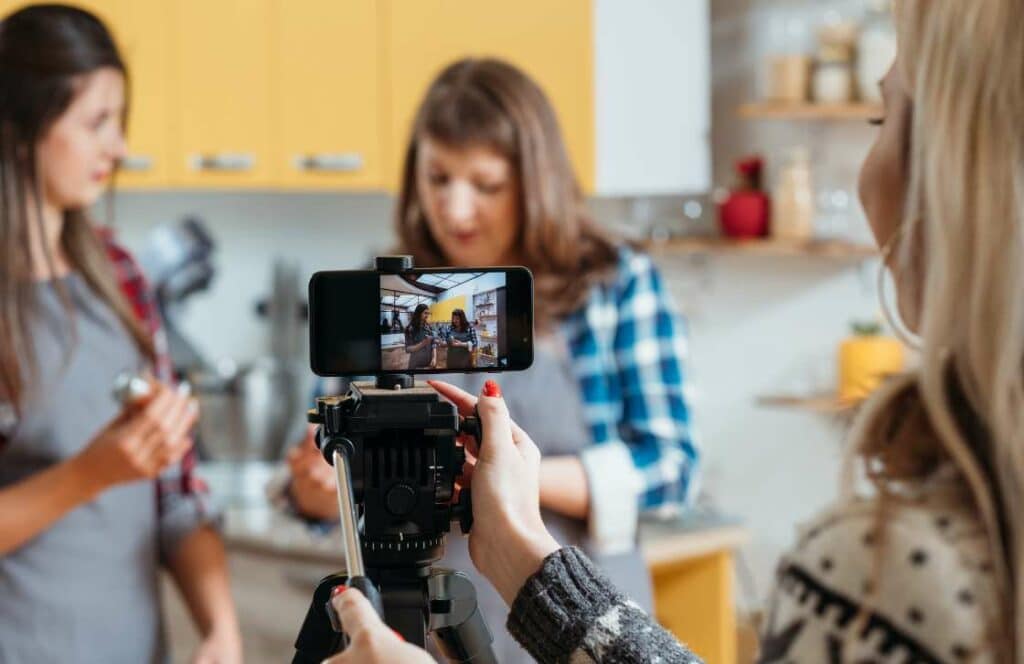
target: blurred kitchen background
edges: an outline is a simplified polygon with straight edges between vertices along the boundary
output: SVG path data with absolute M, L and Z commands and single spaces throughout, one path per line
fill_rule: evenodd
M 277 523 L 252 508 L 283 449 L 298 435 L 313 380 L 305 366 L 304 283 L 315 270 L 356 268 L 391 246 L 394 189 L 411 113 L 431 76 L 455 57 L 474 54 L 508 57 L 539 80 L 555 103 L 577 168 L 597 219 L 649 245 L 689 323 L 693 408 L 705 459 L 699 512 L 650 535 L 657 592 L 698 605 L 723 604 L 725 618 L 699 624 L 659 602 L 659 616 L 711 662 L 744 661 L 746 620 L 763 608 L 775 562 L 800 523 L 835 495 L 848 399 L 840 399 L 840 363 L 881 361 L 871 347 L 891 347 L 890 331 L 877 329 L 879 265 L 856 193 L 857 171 L 876 131 L 867 121 L 878 114 L 875 84 L 889 66 L 894 40 L 885 0 L 472 0 L 181 0 L 89 0 L 116 28 L 134 70 L 130 151 L 117 196 L 96 211 L 112 217 L 123 241 L 143 259 L 161 290 L 178 357 L 194 367 L 195 381 L 207 402 L 201 433 L 208 477 L 225 502 L 241 509 L 232 556 L 234 572 L 264 579 L 265 593 L 248 583 L 240 592 L 249 660 L 274 661 L 275 633 L 290 638 L 298 624 L 261 612 L 261 602 L 280 607 L 287 586 L 305 611 L 304 584 L 329 568 L 330 546 L 311 553 L 300 525 L 279 526 L 270 546 L 252 534 Z M 292 560 L 283 579 L 280 560 Z

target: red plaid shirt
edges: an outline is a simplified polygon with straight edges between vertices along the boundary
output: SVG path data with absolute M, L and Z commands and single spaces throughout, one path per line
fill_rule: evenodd
M 153 293 L 138 264 L 128 251 L 115 242 L 112 230 L 100 228 L 99 233 L 105 244 L 116 273 L 117 279 L 122 291 L 130 302 L 138 319 L 152 336 L 156 354 L 154 373 L 159 380 L 169 383 L 174 383 L 173 370 L 160 315 Z M 164 472 L 157 483 L 158 505 L 161 509 L 166 502 L 164 498 L 171 492 L 184 496 L 207 494 L 206 484 L 195 474 L 196 456 L 194 447 L 182 458 L 178 472 Z

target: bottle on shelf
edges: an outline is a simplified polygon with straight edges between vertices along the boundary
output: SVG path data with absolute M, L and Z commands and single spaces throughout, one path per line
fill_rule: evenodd
M 734 238 L 753 238 L 767 236 L 769 231 L 771 206 L 769 198 L 762 185 L 763 159 L 759 156 L 753 156 L 736 163 L 737 183 L 733 190 L 719 207 L 719 215 L 721 231 L 724 236 Z
M 819 50 L 812 80 L 812 98 L 816 103 L 829 104 L 846 104 L 853 100 L 855 91 L 853 67 L 854 50 L 857 38 L 857 26 L 852 22 L 835 17 L 832 22 L 828 22 L 819 29 Z
M 786 2 L 788 6 L 780 5 L 767 8 L 768 52 L 766 59 L 764 97 L 771 102 L 789 104 L 800 104 L 806 102 L 809 96 L 813 46 L 805 9 Z
M 892 21 L 891 0 L 868 0 L 868 9 L 858 42 L 857 79 L 860 98 L 867 103 L 882 104 L 881 92 L 878 83 L 885 75 L 895 59 L 897 51 L 897 35 Z
M 785 166 L 780 175 L 773 194 L 772 223 L 772 236 L 778 239 L 800 241 L 812 239 L 814 233 L 815 205 L 810 165 L 810 156 L 807 148 L 797 147 L 792 150 L 789 163 Z

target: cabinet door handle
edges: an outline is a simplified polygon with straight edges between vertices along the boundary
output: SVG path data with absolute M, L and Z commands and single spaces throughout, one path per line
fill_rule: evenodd
M 296 170 L 311 172 L 353 172 L 361 170 L 365 164 L 361 154 L 352 152 L 347 153 L 327 153 L 298 155 L 293 158 L 293 165 Z
M 154 162 L 153 158 L 147 155 L 128 155 L 123 158 L 120 163 L 120 169 L 125 172 L 138 173 L 143 173 L 152 170 Z
M 189 158 L 190 169 L 197 171 L 240 172 L 251 170 L 255 164 L 255 159 L 253 155 L 245 153 L 222 153 L 218 154 L 196 154 Z

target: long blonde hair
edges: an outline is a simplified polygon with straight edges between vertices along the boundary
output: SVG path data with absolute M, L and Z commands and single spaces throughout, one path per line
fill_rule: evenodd
M 1024 597 L 1021 580 L 1024 545 L 1024 113 L 1024 9 L 1019 0 L 958 1 L 954 0 L 897 0 L 895 12 L 900 42 L 899 72 L 913 106 L 907 157 L 907 205 L 890 264 L 896 274 L 914 273 L 920 280 L 920 368 L 885 387 L 866 405 L 853 431 L 853 451 L 868 461 L 869 473 L 879 483 L 931 470 L 938 456 L 953 462 L 968 485 L 989 538 L 996 577 L 1003 596 L 1005 623 L 999 626 L 1018 663 L 1024 656 Z M 894 423 L 906 422 L 908 410 L 923 413 L 923 439 L 933 442 L 909 453 L 906 442 L 916 437 L 893 438 Z M 901 455 L 917 457 L 919 463 L 890 463 Z

